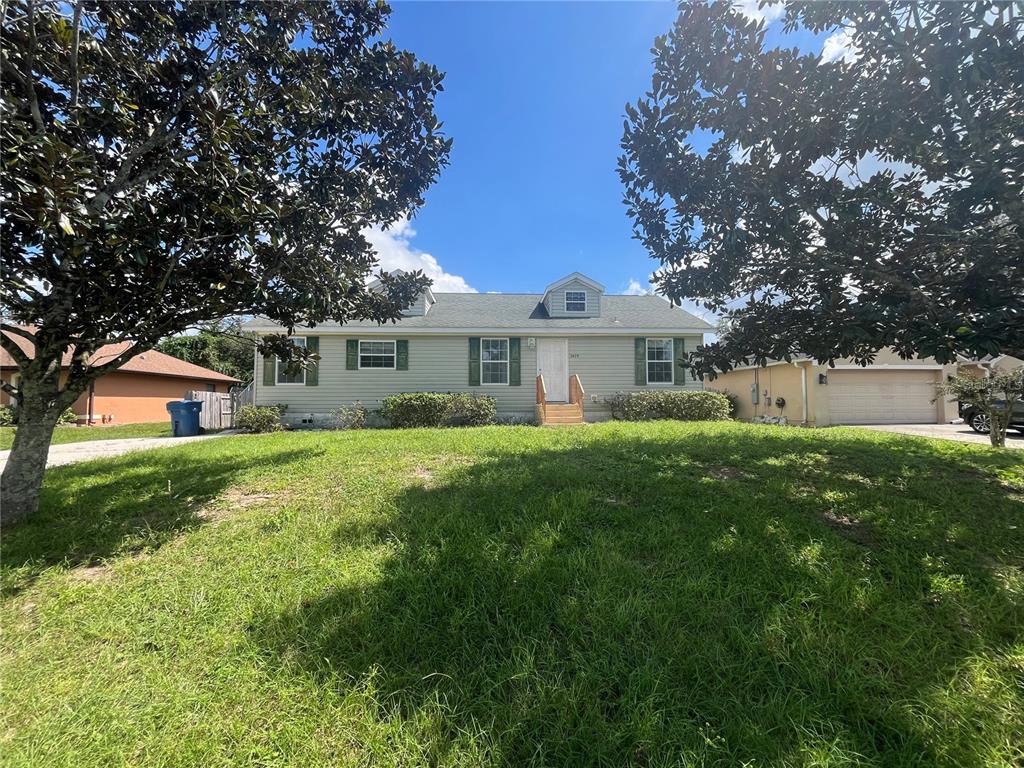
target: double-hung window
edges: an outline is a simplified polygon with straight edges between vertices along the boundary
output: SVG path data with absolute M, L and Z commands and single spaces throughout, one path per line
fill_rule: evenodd
M 305 384 L 306 372 L 304 367 L 300 367 L 297 363 L 292 366 L 276 358 L 276 380 L 278 384 Z M 296 346 L 306 348 L 306 341 L 305 337 L 293 337 L 289 340 Z
M 481 373 L 480 381 L 484 385 L 507 385 L 509 381 L 509 340 L 505 338 L 481 338 L 481 353 L 480 357 Z
M 567 312 L 586 312 L 586 291 L 565 291 L 565 308 Z
M 647 362 L 647 378 L 648 384 L 665 383 L 669 384 L 673 383 L 673 340 L 669 338 L 648 338 L 646 342 Z
M 392 340 L 388 341 L 360 340 L 359 344 L 358 365 L 359 369 L 396 369 L 396 342 Z

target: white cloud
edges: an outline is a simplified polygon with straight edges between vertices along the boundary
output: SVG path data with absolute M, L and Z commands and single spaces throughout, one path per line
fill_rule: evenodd
M 785 7 L 783 3 L 778 2 L 759 8 L 760 0 L 737 0 L 733 5 L 733 9 L 747 18 L 752 21 L 764 21 L 767 25 L 782 17 L 785 12 Z
M 654 292 L 653 287 L 649 282 L 646 288 L 637 280 L 631 277 L 626 288 L 623 292 L 624 295 L 652 295 Z
M 807 169 L 814 175 L 837 178 L 845 185 L 852 188 L 858 186 L 883 170 L 890 170 L 900 177 L 917 169 L 914 165 L 900 161 L 885 160 L 872 151 L 861 156 L 853 167 L 847 164 L 842 164 L 837 167 L 836 163 L 828 157 L 821 157 Z
M 377 226 L 364 230 L 363 234 L 377 253 L 381 269 L 389 272 L 398 269 L 406 271 L 421 270 L 433 281 L 432 289 L 437 292 L 477 292 L 462 276 L 446 273 L 434 256 L 416 248 L 411 242 L 416 233 L 407 218 L 402 218 L 385 231 Z
M 854 63 L 860 56 L 860 52 L 855 44 L 850 30 L 842 29 L 829 36 L 824 42 L 821 57 L 821 63 L 830 63 L 838 60 L 842 60 L 848 63 Z
M 632 295 L 636 296 L 653 295 L 661 296 L 656 291 L 654 283 L 649 280 L 646 285 L 634 278 L 630 278 L 626 288 L 622 291 L 622 295 Z M 681 304 L 682 309 L 714 326 L 717 324 L 717 316 L 691 300 L 684 300 Z M 709 334 L 705 334 L 705 341 L 708 340 Z

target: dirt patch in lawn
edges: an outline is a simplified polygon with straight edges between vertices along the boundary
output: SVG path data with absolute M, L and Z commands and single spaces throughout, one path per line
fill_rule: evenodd
M 879 542 L 867 525 L 861 521 L 846 515 L 838 514 L 830 510 L 822 513 L 822 520 L 831 530 L 846 539 L 864 547 L 875 548 Z
M 71 577 L 79 581 L 90 583 L 104 580 L 110 577 L 111 573 L 110 567 L 105 564 L 95 564 L 91 565 L 75 568 L 70 571 Z
M 229 489 L 211 503 L 204 506 L 200 511 L 199 516 L 205 521 L 211 523 L 221 522 L 240 512 L 253 507 L 263 506 L 272 501 L 282 501 L 293 495 L 288 490 L 277 493 L 261 493 L 251 492 L 241 488 L 235 487 Z
M 750 476 L 739 468 L 728 466 L 709 466 L 704 468 L 705 475 L 715 480 L 722 481 L 731 481 L 744 479 Z

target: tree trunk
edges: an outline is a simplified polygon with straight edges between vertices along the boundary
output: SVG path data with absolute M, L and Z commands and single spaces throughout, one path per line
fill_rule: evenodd
M 30 384 L 23 391 L 23 397 L 18 409 L 18 424 L 12 447 L 0 481 L 0 525 L 5 526 L 34 514 L 38 508 L 40 491 L 50 443 L 55 426 L 65 408 L 65 397 L 44 397 Z
M 990 442 L 993 447 L 1000 448 L 1005 447 L 1005 442 L 1009 418 L 1009 414 L 1003 412 L 998 408 L 992 408 L 990 415 Z

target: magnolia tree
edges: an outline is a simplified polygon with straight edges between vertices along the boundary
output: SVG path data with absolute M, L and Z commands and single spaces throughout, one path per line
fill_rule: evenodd
M 738 364 L 808 355 L 827 362 L 845 356 L 866 364 L 884 346 L 904 356 L 933 356 L 943 362 L 1000 353 L 1024 356 L 1024 14 L 1019 4 L 979 2 L 922 3 L 896 0 L 884 3 L 814 2 L 785 4 L 784 28 L 829 36 L 825 54 L 769 45 L 765 27 L 736 12 L 730 2 L 683 4 L 673 29 L 655 41 L 652 88 L 638 103 L 628 105 L 619 171 L 636 234 L 660 265 L 655 277 L 658 291 L 673 300 L 693 299 L 726 317 L 728 330 L 716 342 L 696 349 L 689 362 L 706 374 Z
M 416 209 L 449 155 L 450 141 L 441 135 L 432 105 L 443 75 L 383 38 L 388 6 L 361 2 L 101 2 L 97 0 L 0 0 L 2 20 L 2 261 L 3 347 L 18 365 L 18 384 L 2 384 L 18 405 L 19 426 L 2 480 L 0 511 L 5 522 L 34 513 L 51 433 L 60 414 L 96 379 L 169 336 L 194 326 L 244 314 L 261 314 L 289 327 L 364 319 L 388 322 L 427 283 L 422 274 L 381 275 L 380 290 L 366 289 L 377 258 L 362 233 L 368 226 L 388 224 Z M 114 341 L 133 344 L 114 358 L 96 363 L 93 352 Z M 282 336 L 261 340 L 265 352 L 301 354 Z
M 1024 367 L 1009 371 L 997 371 L 984 378 L 961 374 L 939 387 L 939 394 L 951 396 L 963 403 L 975 406 L 984 416 L 988 424 L 991 443 L 994 447 L 1004 447 L 1007 430 L 1016 408 L 1024 399 Z

